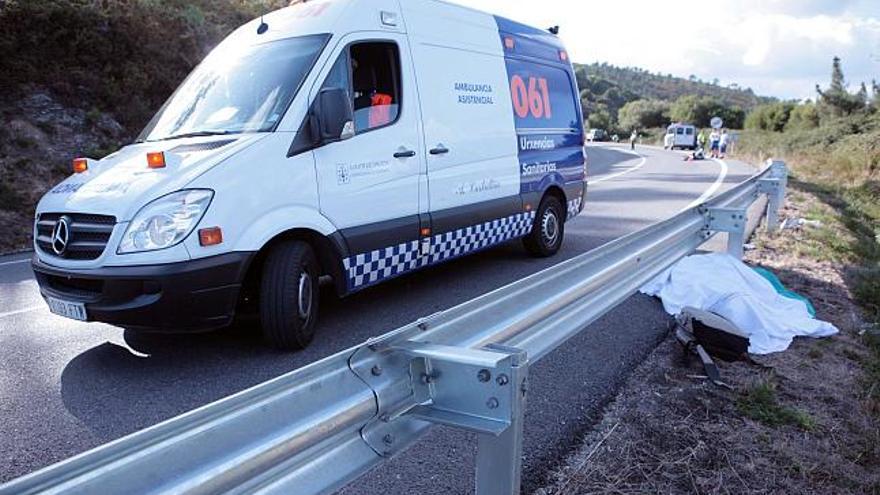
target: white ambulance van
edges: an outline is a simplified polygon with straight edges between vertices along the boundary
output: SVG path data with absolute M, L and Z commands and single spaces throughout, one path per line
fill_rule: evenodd
M 664 140 L 664 148 L 673 149 L 677 148 L 695 150 L 697 146 L 697 135 L 696 128 L 692 125 L 681 123 L 676 123 L 668 126 Z
M 100 160 L 75 159 L 73 174 L 48 192 L 36 207 L 34 268 L 41 292 L 54 314 L 86 321 L 98 321 L 140 331 L 167 332 L 204 331 L 229 325 L 237 314 L 257 314 L 267 341 L 281 348 L 304 348 L 314 336 L 319 304 L 318 277 L 330 276 L 340 297 L 400 275 L 519 238 L 532 255 L 553 256 L 563 242 L 564 222 L 581 212 L 586 189 L 583 120 L 572 67 L 561 41 L 549 32 L 438 0 L 315 0 L 295 4 L 242 26 L 212 51 L 162 107 L 135 142 Z

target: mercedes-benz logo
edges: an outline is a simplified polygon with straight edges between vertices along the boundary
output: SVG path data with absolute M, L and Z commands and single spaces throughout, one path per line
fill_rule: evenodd
M 51 239 L 53 251 L 59 256 L 63 256 L 68 247 L 70 234 L 70 227 L 71 219 L 67 216 L 61 216 L 54 226 Z

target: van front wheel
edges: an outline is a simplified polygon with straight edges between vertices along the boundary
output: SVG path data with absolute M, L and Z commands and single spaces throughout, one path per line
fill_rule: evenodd
M 522 240 L 527 251 L 535 257 L 548 257 L 557 253 L 561 246 L 564 234 L 565 211 L 560 200 L 553 196 L 546 196 L 539 206 L 531 233 Z
M 302 349 L 309 345 L 314 336 L 318 312 L 319 292 L 318 282 L 319 278 L 318 265 L 313 251 L 307 243 L 300 241 L 286 241 L 274 247 L 267 256 L 263 267 L 260 296 L 260 316 L 263 335 L 270 344 L 281 349 Z

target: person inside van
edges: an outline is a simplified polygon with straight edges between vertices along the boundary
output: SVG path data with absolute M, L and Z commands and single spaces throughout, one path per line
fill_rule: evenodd
M 385 44 L 371 44 L 359 45 L 352 48 L 351 59 L 353 87 L 355 127 L 356 132 L 377 128 L 390 124 L 396 119 L 400 103 L 395 98 L 399 84 L 396 77 L 397 71 L 393 63 L 397 56 L 389 51 L 393 49 Z

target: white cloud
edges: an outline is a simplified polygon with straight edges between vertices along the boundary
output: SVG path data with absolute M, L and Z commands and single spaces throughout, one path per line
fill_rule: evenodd
M 751 86 L 757 93 L 789 98 L 812 97 L 815 83 L 827 84 L 832 57 L 842 57 L 846 76 L 854 84 L 880 77 L 880 7 L 877 0 L 717 0 L 710 3 L 698 0 L 680 0 L 674 3 L 651 0 L 621 0 L 614 2 L 598 2 L 573 0 L 453 0 L 464 4 L 540 27 L 560 25 L 561 35 L 575 61 L 588 62 L 598 61 L 687 77 L 692 74 L 706 80 L 719 79 L 724 83 L 737 83 L 744 87 Z

